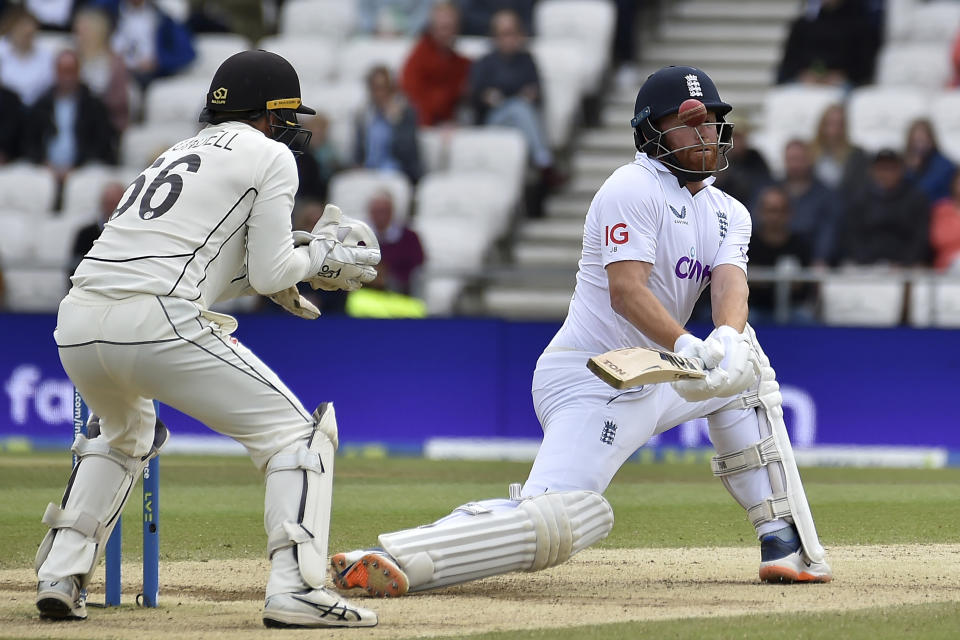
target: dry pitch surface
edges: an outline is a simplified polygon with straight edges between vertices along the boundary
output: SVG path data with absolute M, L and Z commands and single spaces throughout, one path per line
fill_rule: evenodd
M 960 603 L 960 545 L 900 545 L 832 547 L 828 553 L 837 579 L 825 585 L 764 585 L 756 582 L 757 549 L 717 548 L 586 550 L 565 565 L 535 574 L 511 574 L 437 592 L 394 600 L 360 600 L 380 613 L 380 625 L 374 629 L 349 631 L 349 638 L 403 638 L 460 635 L 490 631 L 578 626 L 588 624 L 803 611 L 840 611 L 887 605 L 945 602 Z M 154 611 L 126 605 L 118 610 L 90 609 L 88 621 L 80 623 L 50 623 L 37 620 L 33 603 L 35 580 L 30 569 L 0 570 L 0 635 L 9 637 L 126 638 L 141 636 L 147 629 L 150 637 L 189 637 L 237 640 L 266 637 L 291 637 L 290 631 L 269 631 L 261 625 L 262 591 L 268 570 L 266 561 L 232 561 L 161 563 L 161 606 Z M 344 631 L 310 632 L 310 638 L 344 638 Z M 137 577 L 140 567 L 125 565 L 126 576 Z M 102 585 L 94 584 L 92 600 L 102 599 Z M 125 597 L 137 591 L 133 581 L 124 588 Z

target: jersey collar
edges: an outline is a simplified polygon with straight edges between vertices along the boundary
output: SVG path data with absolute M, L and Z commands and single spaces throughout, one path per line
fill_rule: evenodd
M 648 166 L 660 172 L 674 176 L 674 175 L 667 166 L 658 160 L 651 157 L 644 153 L 638 151 L 635 155 L 635 163 Z M 711 186 L 716 180 L 716 175 L 711 175 L 703 181 L 706 186 Z

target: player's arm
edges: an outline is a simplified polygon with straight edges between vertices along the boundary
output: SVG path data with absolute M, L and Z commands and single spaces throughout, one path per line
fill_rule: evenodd
M 654 264 L 648 262 L 628 260 L 611 263 L 606 267 L 611 305 L 614 311 L 626 319 L 644 334 L 669 350 L 674 348 L 677 338 L 686 333 L 683 327 L 673 318 L 649 289 L 647 285 Z
M 742 332 L 746 325 L 748 314 L 748 297 L 749 291 L 745 272 L 738 266 L 731 264 L 720 264 L 711 273 L 711 305 L 713 322 L 716 327 L 727 326 L 733 327 L 738 332 Z

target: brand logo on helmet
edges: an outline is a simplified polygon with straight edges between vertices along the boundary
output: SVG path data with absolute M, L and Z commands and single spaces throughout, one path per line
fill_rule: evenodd
M 689 74 L 685 76 L 689 97 L 703 97 L 702 89 L 700 85 L 698 77 L 694 74 Z
M 212 92 L 212 104 L 225 104 L 228 92 L 228 88 L 221 87 Z

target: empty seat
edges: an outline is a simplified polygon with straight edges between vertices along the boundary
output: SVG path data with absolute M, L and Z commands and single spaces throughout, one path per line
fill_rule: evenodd
M 140 171 L 152 164 L 156 158 L 172 145 L 180 141 L 194 136 L 200 128 L 200 124 L 178 123 L 151 124 L 131 127 L 125 131 L 121 141 L 121 162 L 123 166 Z
M 282 56 L 290 62 L 296 70 L 302 86 L 313 83 L 327 83 L 335 76 L 338 65 L 338 45 L 336 41 L 320 38 L 315 35 L 309 36 L 294 36 L 284 35 L 265 38 L 260 41 L 259 47 Z
M 104 187 L 111 182 L 117 182 L 126 186 L 137 176 L 137 171 L 133 169 L 124 169 L 100 165 L 91 165 L 79 168 L 68 174 L 64 184 L 63 193 L 63 215 L 69 217 L 90 222 L 97 220 L 100 214 L 100 198 Z
M 88 223 L 76 218 L 60 216 L 48 216 L 34 223 L 35 234 L 34 262 L 35 266 L 45 268 L 63 268 L 70 264 L 73 245 L 77 231 Z
M 502 181 L 496 191 L 509 206 L 519 201 L 527 162 L 527 148 L 525 139 L 518 130 L 505 127 L 468 127 L 456 130 L 452 135 L 449 146 L 448 167 L 451 172 L 463 173 L 476 172 L 498 175 Z
M 844 96 L 843 89 L 836 87 L 823 87 L 796 84 L 774 87 L 765 94 L 763 102 L 762 119 L 764 130 L 777 130 L 785 141 L 797 137 L 809 140 L 815 136 L 818 123 L 824 112 L 830 105 L 843 102 Z
M 946 86 L 951 76 L 950 48 L 941 43 L 893 43 L 885 46 L 878 57 L 877 66 L 877 80 L 879 85 L 890 85 L 902 87 L 915 87 L 927 90 L 938 90 Z
M 168 123 L 180 124 L 185 123 L 197 123 L 201 111 L 205 105 L 207 93 L 210 87 L 210 78 L 188 75 L 157 79 L 147 87 L 144 100 L 145 122 L 149 124 Z
M 370 38 L 365 37 L 353 39 L 344 44 L 340 52 L 340 58 L 339 67 L 341 80 L 346 81 L 364 80 L 367 74 L 373 67 L 382 65 L 391 70 L 395 78 L 409 54 L 413 45 L 413 40 L 406 38 Z
M 590 70 L 585 60 L 582 42 L 575 40 L 548 40 L 539 38 L 531 44 L 530 50 L 535 59 L 540 76 L 543 96 L 542 114 L 544 129 L 552 147 L 562 147 L 569 140 L 581 100 L 590 83 Z
M 279 32 L 284 35 L 320 36 L 338 39 L 345 39 L 350 37 L 356 29 L 356 0 L 287 0 L 282 7 L 279 19 Z
M 355 134 L 355 119 L 365 103 L 366 91 L 364 84 L 360 81 L 325 83 L 302 83 L 301 90 L 304 103 L 327 117 L 330 123 L 328 134 L 329 139 L 340 154 L 340 160 L 349 165 L 353 154 Z M 301 117 L 301 122 L 306 122 L 309 117 Z
M 55 203 L 57 187 L 56 180 L 52 172 L 43 167 L 22 163 L 11 164 L 0 168 L 0 211 L 7 209 L 32 213 L 45 213 L 52 210 Z
M 34 212 L 19 212 L 7 210 L 0 210 L 0 267 L 6 268 L 12 265 L 17 266 L 22 266 L 32 261 L 34 256 L 35 221 L 42 216 Z
M 196 58 L 184 72 L 199 79 L 205 79 L 208 84 L 213 75 L 223 61 L 235 54 L 250 49 L 252 45 L 245 37 L 230 33 L 195 34 L 193 43 L 196 53 Z
M 876 274 L 840 274 L 833 276 L 821 284 L 821 296 L 824 323 L 832 325 L 882 327 L 898 325 L 902 317 L 904 301 L 904 285 L 902 281 L 885 278 L 881 272 Z
M 608 0 L 542 0 L 534 5 L 534 31 L 539 39 L 577 39 L 582 45 L 580 51 L 587 74 L 587 82 L 585 86 L 589 93 L 596 93 L 599 89 L 606 70 L 609 65 L 611 48 L 616 17 L 614 3 Z
M 500 175 L 473 171 L 458 173 L 450 172 L 430 173 L 418 183 L 416 195 L 417 207 L 416 219 L 422 225 L 437 221 L 445 224 L 452 221 L 459 225 L 464 238 L 462 242 L 475 243 L 480 254 L 484 253 L 494 240 L 507 229 L 513 202 L 507 197 Z
M 4 270 L 4 278 L 6 289 L 6 305 L 9 310 L 20 312 L 55 312 L 60 302 L 67 292 L 67 277 L 63 269 L 57 268 L 11 268 Z
M 332 177 L 329 187 L 329 201 L 341 208 L 345 215 L 368 221 L 367 213 L 369 200 L 377 191 L 385 189 L 391 193 L 394 203 L 394 220 L 404 222 L 408 219 L 412 189 L 408 179 L 401 172 L 364 169 L 356 169 L 337 173 Z
M 914 87 L 885 86 L 862 87 L 851 92 L 847 105 L 848 134 L 851 142 L 872 153 L 886 147 L 901 150 L 904 148 L 907 129 L 913 120 L 928 115 L 928 101 L 926 93 Z
M 455 46 L 456 51 L 466 57 L 475 60 L 483 56 L 492 51 L 492 43 L 490 38 L 485 36 L 459 36 L 456 41 Z
M 449 144 L 455 130 L 448 127 L 421 127 L 418 132 L 418 137 L 421 161 L 427 173 L 446 169 L 448 165 Z
M 960 277 L 939 277 L 931 274 L 927 277 L 914 280 L 910 283 L 910 304 L 908 314 L 909 320 L 911 325 L 922 327 L 930 326 L 948 328 L 955 328 L 960 327 Z
M 960 162 L 960 90 L 954 90 L 939 94 L 931 102 L 929 113 L 930 119 L 934 129 L 940 151 L 955 163 Z
M 953 1 L 931 1 L 924 4 L 914 4 L 908 18 L 904 36 L 910 41 L 920 43 L 938 44 L 947 51 L 960 26 L 960 5 Z

